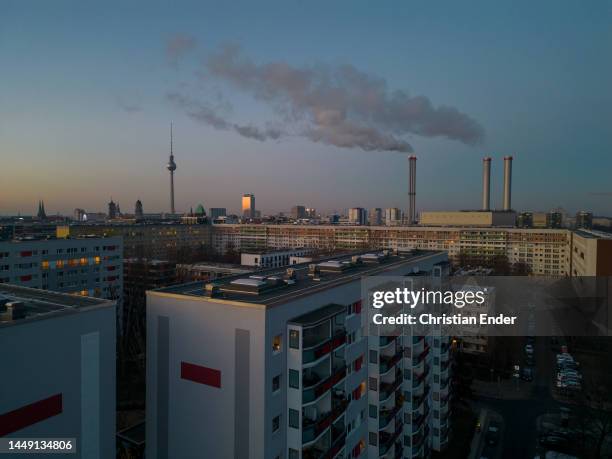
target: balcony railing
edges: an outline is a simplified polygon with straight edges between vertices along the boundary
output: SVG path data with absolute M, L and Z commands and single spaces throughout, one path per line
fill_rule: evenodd
M 343 398 L 339 400 L 332 400 L 333 409 L 326 413 L 322 414 L 314 421 L 304 417 L 303 424 L 302 442 L 307 443 L 313 441 L 344 413 L 348 404 L 348 400 Z
M 395 378 L 392 383 L 380 382 L 380 401 L 383 401 L 389 398 L 402 383 L 402 372 L 398 369 L 395 374 Z
M 304 449 L 302 453 L 302 459 L 332 459 L 339 453 L 344 446 L 346 441 L 346 434 L 343 430 L 337 429 L 332 429 L 332 435 L 331 444 L 329 448 L 325 450 L 320 447 L 309 447 Z
M 403 430 L 403 422 L 397 422 L 393 433 L 381 432 L 379 435 L 379 456 L 382 456 L 386 454 L 399 436 Z
M 390 344 L 396 340 L 398 336 L 381 336 L 380 338 L 380 342 L 379 346 L 381 347 L 384 347 Z
M 416 356 L 413 357 L 413 366 L 417 365 L 423 361 L 428 354 L 430 349 L 431 348 L 427 345 L 426 345 L 421 353 L 420 353 Z
M 390 410 L 381 410 L 379 414 L 379 430 L 386 428 L 392 420 L 396 417 L 397 413 L 401 410 L 403 404 L 403 400 L 396 400 L 395 406 Z
M 315 387 L 307 388 L 303 390 L 303 403 L 308 403 L 314 401 L 326 392 L 332 387 L 340 381 L 346 376 L 347 367 L 344 365 L 333 370 L 332 374 L 326 379 L 317 384 Z
M 326 340 L 317 346 L 303 351 L 303 364 L 307 364 L 315 361 L 328 354 L 346 342 L 346 330 L 341 329 L 336 332 L 332 338 Z
M 395 351 L 397 352 L 390 356 L 380 355 L 379 360 L 379 373 L 382 374 L 387 372 L 401 360 L 403 351 L 401 347 Z

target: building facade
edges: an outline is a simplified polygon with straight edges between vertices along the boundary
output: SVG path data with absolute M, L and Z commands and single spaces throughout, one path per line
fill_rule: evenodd
M 76 438 L 76 457 L 87 459 L 102 459 L 115 457 L 116 359 L 115 304 L 111 301 L 79 297 L 4 284 L 0 284 L 0 348 L 2 352 L 2 377 L 0 381 L 0 436 L 10 438 Z
M 440 252 L 426 252 L 403 257 L 385 254 L 332 259 L 313 265 L 298 265 L 295 269 L 258 272 L 256 276 L 233 276 L 208 284 L 193 283 L 147 292 L 147 457 L 166 457 L 197 458 L 205 451 L 211 457 L 233 457 L 306 459 L 324 457 L 425 457 L 429 451 L 444 449 L 448 438 L 449 366 L 448 340 L 429 337 L 368 337 L 366 331 L 367 313 L 362 309 L 360 276 L 379 274 L 404 275 L 415 271 L 433 272 L 436 266 L 446 266 L 447 255 Z M 215 422 L 192 422 L 202 414 Z

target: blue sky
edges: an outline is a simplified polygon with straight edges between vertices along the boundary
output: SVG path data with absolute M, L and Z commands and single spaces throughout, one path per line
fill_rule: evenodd
M 235 43 L 256 65 L 280 61 L 298 69 L 349 65 L 386 81 L 387 88 L 428 97 L 435 106 L 451 106 L 478 122 L 485 132 L 482 142 L 472 145 L 441 137 L 427 138 L 409 132 L 400 136 L 414 147 L 417 158 L 417 205 L 419 209 L 465 209 L 480 205 L 481 156 L 493 155 L 493 205 L 501 205 L 502 156 L 514 155 L 513 206 L 520 210 L 546 210 L 560 205 L 570 211 L 589 208 L 599 214 L 612 214 L 612 3 L 606 1 L 472 2 L 348 2 L 126 2 L 110 3 L 4 1 L 0 7 L 0 148 L 4 168 L 0 185 L 0 214 L 35 212 L 37 199 L 44 198 L 50 212 L 70 212 L 76 207 L 102 211 L 111 196 L 127 211 L 139 197 L 147 213 L 168 209 L 168 122 L 175 124 L 176 187 L 177 209 L 186 210 L 202 201 L 206 207 L 225 207 L 237 211 L 242 193 L 253 192 L 263 212 L 288 210 L 297 203 L 327 211 L 355 207 L 407 207 L 407 155 L 403 153 L 340 148 L 293 134 L 264 142 L 243 137 L 231 130 L 219 130 L 197 121 L 165 97 L 175 91 L 219 107 L 230 122 L 261 126 L 279 119 L 273 105 L 202 71 L 204 61 L 226 43 Z M 196 44 L 173 64 L 166 53 L 167 44 L 181 35 Z

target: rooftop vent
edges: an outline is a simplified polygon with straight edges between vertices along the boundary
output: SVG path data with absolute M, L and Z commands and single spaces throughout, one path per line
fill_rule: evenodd
M 6 302 L 0 310 L 0 320 L 9 321 L 21 319 L 26 317 L 26 307 L 24 303 L 19 301 L 13 301 L 9 302 Z

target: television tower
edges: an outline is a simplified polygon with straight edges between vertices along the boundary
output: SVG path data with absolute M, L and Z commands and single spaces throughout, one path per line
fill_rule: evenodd
M 170 154 L 169 161 L 166 166 L 170 173 L 170 195 L 171 213 L 175 215 L 174 192 L 174 172 L 177 168 L 176 164 L 174 160 L 173 151 L 173 143 L 172 122 L 170 125 Z

